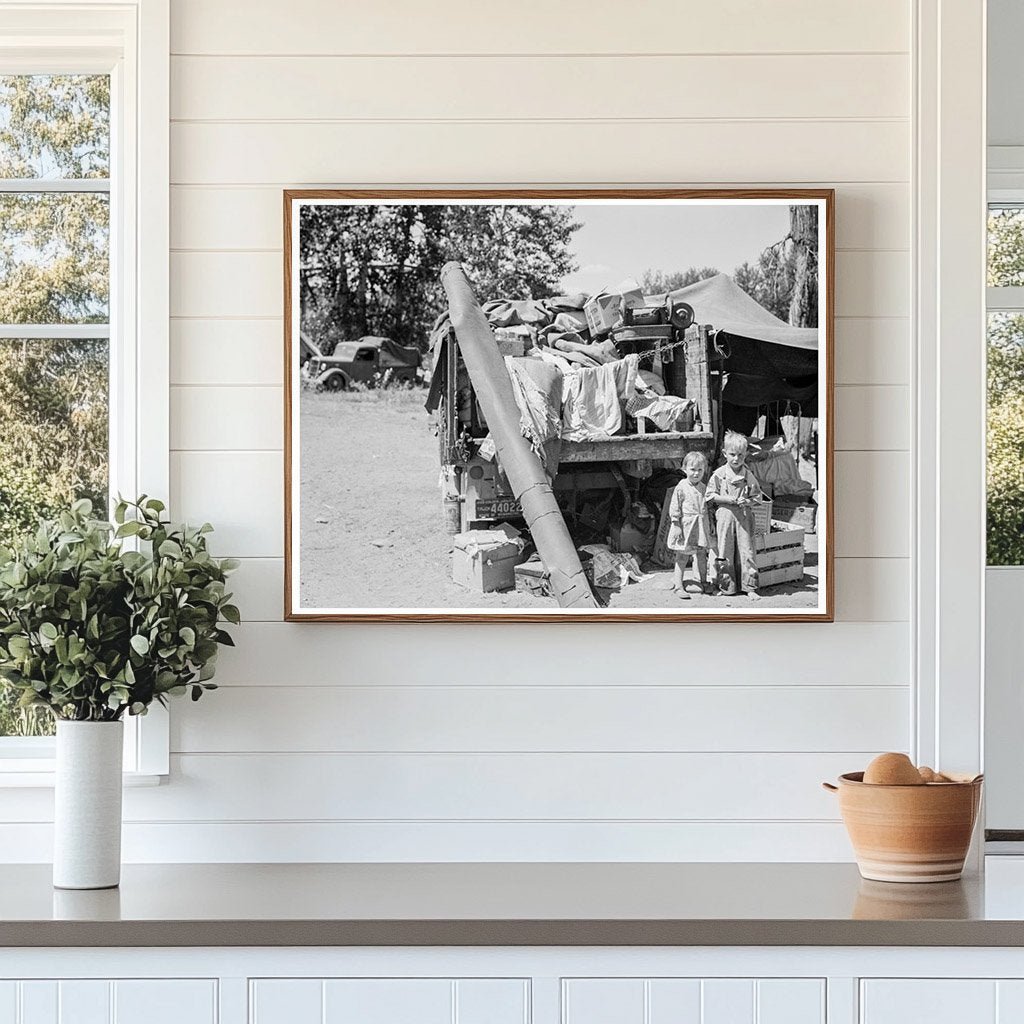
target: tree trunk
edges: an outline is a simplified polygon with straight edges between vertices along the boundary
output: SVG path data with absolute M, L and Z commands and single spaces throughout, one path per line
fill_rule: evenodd
M 790 236 L 793 247 L 792 253 L 794 281 L 788 319 L 791 325 L 801 327 L 817 327 L 818 289 L 817 285 L 818 249 L 817 233 L 818 228 L 816 207 L 808 205 L 790 206 Z

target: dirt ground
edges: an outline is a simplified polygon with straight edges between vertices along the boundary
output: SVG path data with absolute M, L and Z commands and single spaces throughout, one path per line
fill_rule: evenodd
M 425 390 L 327 393 L 303 392 L 301 398 L 300 598 L 303 609 L 554 609 L 555 601 L 514 592 L 483 594 L 469 592 L 451 581 L 451 537 L 443 530 L 437 441 L 424 406 Z M 812 608 L 817 604 L 817 538 L 809 534 L 803 584 L 770 588 L 756 603 L 743 596 L 731 598 L 696 595 L 682 601 L 670 590 L 671 570 L 657 570 L 641 583 L 634 583 L 611 597 L 610 609 L 698 610 Z

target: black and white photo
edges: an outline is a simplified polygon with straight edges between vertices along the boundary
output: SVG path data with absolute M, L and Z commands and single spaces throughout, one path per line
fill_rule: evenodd
M 831 619 L 832 191 L 362 192 L 336 191 L 285 193 L 287 359 L 286 531 L 288 615 L 294 619 Z

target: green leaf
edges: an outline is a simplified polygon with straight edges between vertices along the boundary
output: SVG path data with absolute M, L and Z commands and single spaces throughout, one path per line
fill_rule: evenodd
M 181 546 L 173 540 L 167 539 L 159 545 L 158 552 L 161 556 L 179 559 L 183 556 L 183 552 Z
M 51 622 L 43 622 L 39 628 L 40 635 L 51 642 L 56 640 L 59 634 L 57 627 Z
M 235 625 L 240 625 L 240 611 L 235 605 L 227 604 L 221 607 L 220 612 L 226 620 Z
M 148 638 L 140 634 L 136 634 L 131 637 L 130 644 L 134 651 L 142 657 L 149 653 L 150 645 Z

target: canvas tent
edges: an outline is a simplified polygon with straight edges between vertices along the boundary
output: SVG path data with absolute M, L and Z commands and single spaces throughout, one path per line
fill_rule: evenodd
M 816 415 L 819 329 L 792 327 L 776 317 L 738 286 L 729 275 L 719 274 L 670 293 L 672 299 L 688 303 L 693 307 L 697 323 L 710 325 L 716 331 L 715 342 L 725 357 L 724 366 L 727 376 L 722 400 L 728 404 L 750 408 L 777 402 L 793 401 L 801 403 L 805 415 Z

